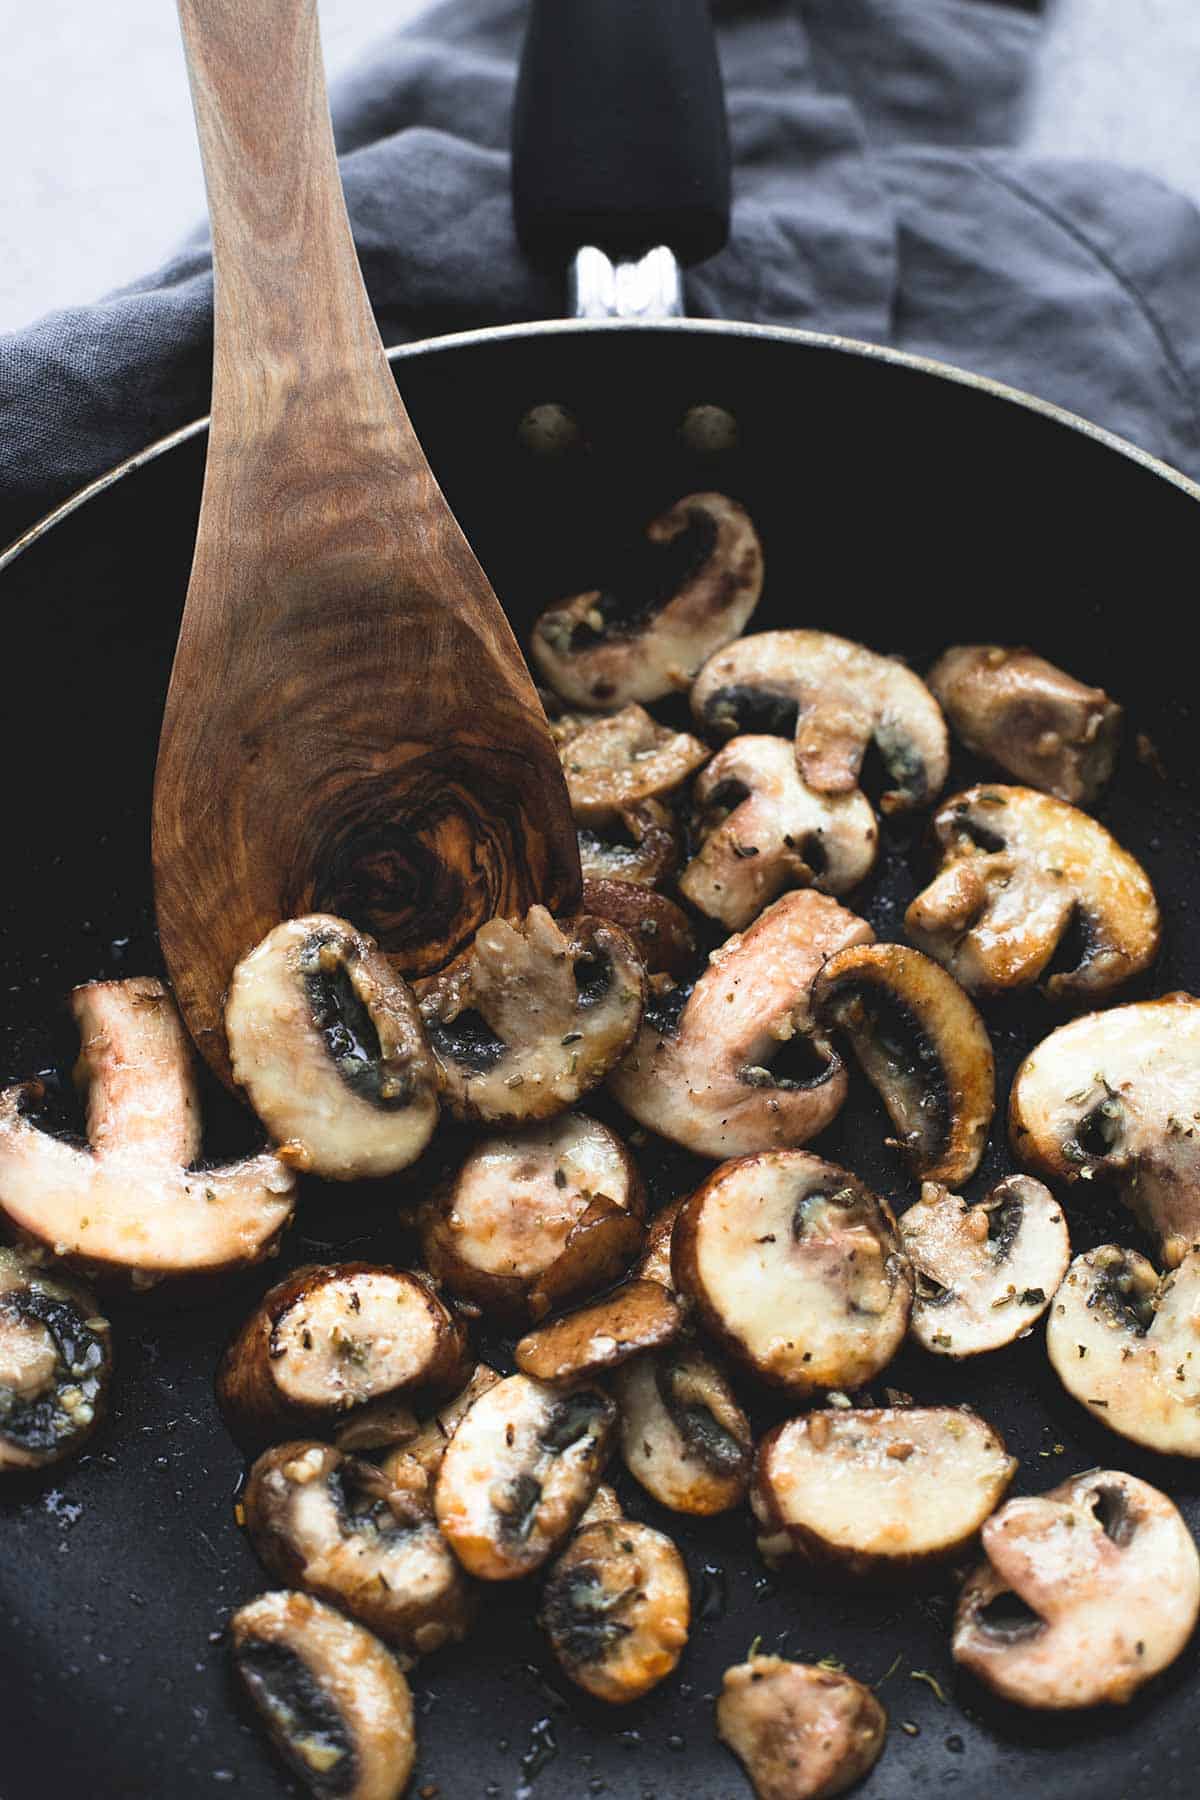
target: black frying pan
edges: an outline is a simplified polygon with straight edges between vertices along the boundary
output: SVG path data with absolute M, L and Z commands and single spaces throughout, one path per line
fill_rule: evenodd
M 1200 542 L 1200 489 L 1125 444 L 1055 410 L 946 368 L 814 334 L 671 322 L 560 324 L 473 333 L 393 352 L 397 376 L 433 465 L 521 634 L 549 599 L 594 583 L 619 542 L 682 492 L 715 485 L 746 503 L 765 538 L 768 578 L 755 629 L 802 623 L 851 633 L 922 666 L 941 644 L 960 639 L 1025 640 L 1124 701 L 1131 725 L 1120 776 L 1100 815 L 1148 866 L 1164 905 L 1167 943 L 1154 977 L 1121 997 L 1200 986 L 1192 660 L 1179 621 Z M 1002 1708 L 954 1672 L 947 1649 L 952 1589 L 848 1593 L 765 1577 L 744 1515 L 689 1526 L 621 1479 L 627 1509 L 675 1535 L 695 1576 L 696 1628 L 678 1678 L 620 1715 L 586 1701 L 557 1674 L 534 1623 L 532 1591 L 492 1594 L 477 1637 L 414 1675 L 422 1755 L 413 1790 L 463 1800 L 485 1795 L 736 1800 L 747 1784 L 713 1737 L 713 1690 L 754 1638 L 801 1658 L 833 1654 L 878 1688 L 893 1721 L 885 1756 L 861 1791 L 873 1800 L 930 1791 L 1098 1800 L 1195 1795 L 1200 1729 L 1197 1645 L 1127 1709 L 1053 1719 Z M 219 1630 L 230 1609 L 266 1585 L 231 1512 L 243 1462 L 217 1420 L 210 1388 L 216 1353 L 267 1278 L 261 1274 L 200 1309 L 114 1303 L 119 1366 L 114 1420 L 98 1450 L 57 1473 L 3 1490 L 0 1532 L 0 1792 L 4 1799 L 285 1793 L 288 1784 L 233 1700 Z M 0 1074 L 65 1080 L 75 1049 L 60 1001 L 73 982 L 157 970 L 146 834 L 157 731 L 196 523 L 205 441 L 200 424 L 176 435 L 49 520 L 0 562 L 7 678 L 1 715 L 8 870 L 0 895 Z M 1015 1491 L 1037 1491 L 1098 1462 L 1125 1468 L 1166 1488 L 1200 1529 L 1200 1469 L 1141 1452 L 1108 1434 L 1061 1393 L 1037 1336 L 959 1370 L 906 1351 L 885 1378 L 923 1401 L 970 1401 L 1003 1431 L 1021 1463 Z M 306 1191 L 280 1267 L 327 1256 L 408 1257 L 403 1202 L 427 1170 L 401 1183 Z M 862 1086 L 818 1149 L 851 1165 L 901 1207 L 914 1193 L 886 1149 L 882 1115 Z M 920 826 L 889 822 L 878 872 L 852 902 L 887 937 L 930 866 Z M 694 87 L 705 43 L 659 32 L 624 68 L 656 66 L 661 116 Z M 1003 1093 L 1018 1058 L 1059 1016 L 1036 998 L 989 1011 Z M 1077 1249 L 1111 1235 L 1142 1247 L 1127 1217 L 1083 1189 L 1066 1206 Z M 533 404 L 562 404 L 581 428 L 575 449 L 555 457 L 530 450 L 520 424 Z M 736 447 L 702 453 L 679 429 L 695 404 L 726 407 L 739 426 Z M 655 1201 L 685 1189 L 702 1167 L 696 1159 L 650 1145 L 641 1153 Z M 211 1153 L 234 1152 L 252 1137 L 249 1118 L 214 1089 L 207 1112 Z M 614 238 L 592 193 L 593 234 L 616 250 L 673 233 L 668 187 L 651 222 Z M 625 33 L 650 26 L 645 0 L 607 0 L 606 16 Z M 653 17 L 679 33 L 700 23 L 699 4 L 660 0 Z M 971 1195 L 1012 1165 L 999 1128 Z M 534 12 L 545 28 L 599 9 L 551 0 Z M 593 54 L 590 120 L 617 105 Z M 1133 754 L 1136 730 L 1154 737 L 1166 778 Z M 679 222 L 709 231 L 693 183 Z M 720 203 L 721 155 L 708 160 L 708 201 Z M 951 782 L 978 774 L 960 755 Z

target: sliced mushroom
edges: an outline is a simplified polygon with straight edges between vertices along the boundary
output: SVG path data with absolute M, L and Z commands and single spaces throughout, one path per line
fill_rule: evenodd
M 425 1282 L 406 1272 L 363 1262 L 300 1268 L 268 1291 L 224 1352 L 217 1378 L 217 1396 L 231 1434 L 241 1443 L 255 1445 L 306 1433 L 334 1432 L 353 1409 L 382 1399 L 451 1392 L 465 1380 L 469 1366 L 464 1331 Z
M 598 1084 L 626 1051 L 639 1028 L 645 995 L 645 971 L 627 935 L 608 922 L 581 914 L 559 926 L 543 907 L 534 906 L 521 927 L 493 918 L 477 932 L 473 946 L 440 974 L 417 983 L 422 1016 L 438 1064 L 445 1102 L 459 1118 L 495 1122 L 532 1122 L 558 1115 Z
M 613 1705 L 624 1705 L 643 1696 L 673 1672 L 687 1642 L 690 1620 L 690 1592 L 687 1572 L 678 1549 L 666 1535 L 648 1526 L 623 1519 L 596 1523 L 577 1533 L 549 1573 L 542 1599 L 541 1619 L 557 1659 L 567 1675 L 588 1693 Z
M 584 1388 L 565 1394 L 520 1374 L 503 1379 L 474 1402 L 448 1443 L 437 1477 L 434 1500 L 438 1524 L 467 1571 L 484 1580 L 507 1581 L 531 1574 L 566 1540 L 593 1496 L 610 1454 L 616 1430 L 616 1408 L 607 1394 Z
M 556 735 L 574 817 L 581 826 L 602 827 L 623 819 L 628 811 L 671 794 L 707 761 L 712 751 L 692 735 L 662 726 L 639 705 L 627 705 L 619 712 L 604 718 L 579 719 L 579 727 L 566 736 L 561 720 Z
M 706 657 L 739 635 L 758 603 L 763 579 L 763 547 L 745 509 L 720 494 L 705 492 L 687 495 L 646 527 L 649 544 L 666 548 L 655 557 L 658 579 L 630 598 L 594 589 L 560 602 L 542 614 L 535 625 L 530 649 L 538 669 L 560 696 L 585 709 L 610 710 L 634 702 L 647 702 L 685 688 Z
M 278 925 L 233 971 L 225 1018 L 233 1075 L 288 1163 L 326 1178 L 345 1180 L 388 1175 L 413 1163 L 432 1137 L 438 1114 L 436 1071 L 413 994 L 370 938 L 333 916 L 314 914 Z
M 606 1297 L 526 1334 L 516 1346 L 515 1357 L 520 1371 L 541 1381 L 558 1385 L 589 1380 L 628 1361 L 631 1357 L 673 1341 L 682 1327 L 683 1313 L 672 1295 L 657 1282 L 636 1280 L 625 1283 Z
M 236 1611 L 229 1624 L 234 1669 L 288 1769 L 317 1800 L 399 1800 L 407 1785 L 416 1755 L 411 1692 L 396 1660 L 370 1632 L 305 1593 L 279 1592 L 264 1594 Z
M 675 1223 L 682 1208 L 690 1196 L 683 1194 L 668 1203 L 655 1216 L 648 1228 L 644 1253 L 632 1272 L 637 1280 L 655 1281 L 674 1293 L 674 1281 L 671 1264 L 672 1238 Z
M 1140 864 L 1093 818 L 1059 800 L 1028 788 L 982 785 L 955 796 L 937 814 L 933 825 L 944 855 L 939 875 L 909 905 L 905 922 L 910 936 L 973 993 L 995 993 L 1033 984 L 1042 975 L 1070 929 L 1079 931 L 1083 944 L 1074 967 L 1049 975 L 1045 988 L 1053 998 L 1101 997 L 1151 964 L 1162 939 L 1160 915 L 1150 881 Z
M 875 859 L 878 833 L 872 808 L 861 792 L 825 795 L 808 786 L 798 773 L 793 751 L 781 738 L 742 735 L 723 748 L 698 778 L 693 791 L 703 843 L 679 880 L 680 891 L 697 908 L 734 931 L 750 924 L 760 911 L 786 888 L 814 886 L 832 894 L 842 894 L 866 877 Z
M 1145 1227 L 1160 1238 L 1165 1265 L 1174 1267 L 1200 1236 L 1200 1002 L 1184 993 L 1080 1017 L 1052 1032 L 1021 1064 L 1011 1089 L 1009 1123 L 1013 1152 L 1026 1168 L 1067 1183 L 1095 1180 L 1111 1183 Z
M 817 1411 L 789 1421 L 770 1431 L 759 1447 L 750 1499 L 762 1532 L 757 1543 L 765 1559 L 774 1566 L 792 1557 L 857 1576 L 903 1575 L 949 1561 L 962 1553 L 1001 1499 L 1017 1468 L 998 1433 L 972 1412 L 950 1407 Z
M 681 989 L 658 996 L 650 1006 L 634 1046 L 609 1079 L 614 1097 L 639 1123 L 703 1155 L 718 1159 L 764 1149 L 800 1146 L 825 1129 L 841 1108 L 847 1088 L 846 1072 L 812 1019 L 811 986 L 827 958 L 844 946 L 871 942 L 871 927 L 831 899 L 808 889 L 784 895 L 743 933 L 735 935 L 710 956 L 708 966 L 689 995 Z
M 673 901 L 651 889 L 626 880 L 593 879 L 584 877 L 582 902 L 588 913 L 617 925 L 626 933 L 649 974 L 665 974 L 681 980 L 694 964 L 696 955 L 695 941 L 686 915 Z
M 1051 1363 L 1067 1391 L 1105 1425 L 1134 1442 L 1167 1454 L 1200 1457 L 1200 1252 L 1190 1250 L 1176 1269 L 1164 1278 L 1141 1255 L 1107 1243 L 1076 1258 L 1054 1301 L 1047 1328 L 1047 1349 Z
M 693 1300 L 702 1323 L 733 1357 L 764 1380 L 803 1395 L 824 1388 L 851 1389 L 871 1380 L 890 1361 L 906 1334 L 913 1286 L 891 1210 L 849 1172 L 806 1152 L 768 1152 L 728 1162 L 710 1176 L 684 1205 L 672 1235 L 672 1267 L 676 1285 Z
M 898 1133 L 898 1143 L 914 1175 L 951 1184 L 967 1180 L 980 1163 L 994 1109 L 994 1060 L 989 1037 L 980 1015 L 963 990 L 937 963 L 908 946 L 891 943 L 862 945 L 839 952 L 827 961 L 813 988 L 813 1009 L 821 1023 L 845 1031 L 865 1075 L 878 1092 Z
M 386 1475 L 406 1475 L 408 1465 L 415 1461 L 431 1482 L 435 1479 L 448 1443 L 475 1400 L 498 1384 L 502 1378 L 493 1368 L 481 1362 L 477 1364 L 468 1382 L 454 1397 L 422 1423 L 414 1423 L 412 1430 L 393 1442 L 380 1464 Z
M 1118 750 L 1122 712 L 1103 690 L 1085 685 L 1030 650 L 987 645 L 961 645 L 947 650 L 925 677 L 941 706 L 953 731 L 972 752 L 993 761 L 1017 779 L 1075 806 L 1091 806 L 1112 775 Z
M 96 1431 L 106 1411 L 112 1370 L 111 1330 L 94 1297 L 81 1284 L 40 1268 L 36 1256 L 0 1247 L 0 1471 L 40 1469 L 78 1454 Z
M 580 827 L 577 833 L 582 874 L 585 884 L 618 881 L 656 888 L 673 877 L 683 854 L 683 834 L 675 813 L 663 803 L 654 799 L 624 810 L 602 827 Z M 590 910 L 585 899 L 584 910 Z
M 865 751 L 873 741 L 894 786 L 879 801 L 885 813 L 929 805 L 945 783 L 949 758 L 946 726 L 937 703 L 923 682 L 900 662 L 830 633 L 808 630 L 760 632 L 712 655 L 697 677 L 691 694 L 692 712 L 703 728 L 728 736 L 757 731 L 795 737 L 796 761 L 806 783 L 818 793 L 845 794 L 857 788 Z
M 697 1516 L 708 1516 L 729 1510 L 745 1497 L 753 1458 L 753 1440 L 749 1423 L 720 1367 L 696 1345 L 687 1343 L 627 1363 L 617 1375 L 615 1390 L 620 1410 L 621 1450 L 628 1470 L 655 1499 L 672 1510 Z
M 19 1238 L 42 1246 L 82 1272 L 123 1279 L 140 1290 L 171 1276 L 209 1276 L 256 1263 L 273 1253 L 293 1211 L 295 1176 L 275 1154 L 260 1154 L 223 1168 L 188 1170 L 200 1149 L 200 1121 L 193 1053 L 172 998 L 157 979 L 89 983 L 72 991 L 71 1006 L 82 1041 L 75 1076 L 86 1095 L 89 1150 L 40 1131 L 23 1110 L 42 1096 L 36 1081 L 0 1092 L 0 1214 Z
M 843 1671 L 787 1661 L 775 1656 L 751 1655 L 746 1662 L 726 1670 L 716 1708 L 717 1734 L 743 1763 L 758 1800 L 830 1800 L 867 1774 L 877 1761 L 884 1746 L 888 1716 L 870 1689 Z
M 1012 1499 L 983 1526 L 984 1561 L 967 1580 L 959 1599 L 952 1643 L 954 1658 L 1006 1699 L 1034 1709 L 1069 1709 L 1127 1702 L 1140 1687 L 1175 1660 L 1191 1636 L 1200 1608 L 1200 1562 L 1193 1539 L 1174 1504 L 1156 1488 L 1124 1472 L 1094 1469 L 1072 1478 L 1045 1494 Z
M 901 1243 L 913 1270 L 915 1289 L 910 1330 L 927 1350 L 958 1359 L 1003 1347 L 1028 1330 L 1046 1311 L 1067 1270 L 1070 1257 L 1069 1233 L 1061 1206 L 1043 1184 L 1029 1176 L 1013 1175 L 997 1184 L 982 1203 L 972 1206 L 938 1183 L 923 1183 L 920 1201 L 899 1218 Z

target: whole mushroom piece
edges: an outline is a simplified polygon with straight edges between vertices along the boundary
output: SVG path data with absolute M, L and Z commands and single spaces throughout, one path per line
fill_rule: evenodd
M 871 1690 L 844 1671 L 786 1661 L 776 1656 L 750 1655 L 745 1663 L 726 1669 L 716 1710 L 717 1734 L 742 1762 L 758 1800 L 830 1800 L 870 1772 L 884 1748 L 887 1715 Z
M 642 1697 L 673 1672 L 687 1642 L 690 1622 L 690 1593 L 687 1571 L 677 1548 L 666 1535 L 641 1523 L 622 1519 L 597 1522 L 577 1532 L 548 1575 L 539 1614 L 561 1667 L 581 1688 L 609 1704 L 624 1705 Z
M 111 1329 L 92 1294 L 80 1283 L 41 1268 L 36 1258 L 10 1248 L 0 1248 L 0 1476 L 9 1471 L 41 1469 L 78 1454 L 97 1430 L 106 1411 L 112 1371 Z

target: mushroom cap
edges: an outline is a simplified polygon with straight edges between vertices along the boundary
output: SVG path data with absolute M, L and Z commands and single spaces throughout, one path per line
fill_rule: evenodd
M 623 808 L 617 816 L 602 827 L 580 826 L 577 835 L 585 894 L 589 884 L 621 882 L 652 889 L 664 885 L 673 877 L 683 854 L 683 833 L 675 812 L 660 800 L 648 800 L 634 807 Z M 590 908 L 585 897 L 582 910 L 605 913 L 603 908 Z
M 692 1516 L 712 1516 L 739 1504 L 746 1494 L 753 1457 L 753 1440 L 750 1424 L 721 1368 L 698 1345 L 686 1342 L 640 1357 L 625 1365 L 616 1376 L 615 1391 L 620 1410 L 620 1439 L 623 1458 L 630 1473 L 661 1505 Z
M 910 936 L 973 993 L 994 993 L 1029 985 L 1041 976 L 1073 921 L 1083 929 L 1085 947 L 1077 967 L 1050 975 L 1045 990 L 1055 998 L 1101 996 L 1150 966 L 1161 944 L 1161 920 L 1153 889 L 1144 869 L 1094 818 L 1051 796 L 1023 787 L 980 785 L 953 797 L 938 811 L 933 824 L 944 856 L 938 876 L 908 907 L 905 923 Z
M 716 1709 L 717 1735 L 743 1763 L 758 1800 L 829 1800 L 866 1775 L 878 1759 L 885 1743 L 887 1715 L 870 1689 L 843 1671 L 792 1662 L 775 1656 L 754 1655 L 725 1671 Z
M 94 1296 L 80 1283 L 41 1268 L 36 1259 L 18 1250 L 0 1247 L 0 1472 L 42 1468 L 78 1454 L 97 1430 L 106 1412 L 112 1368 L 112 1334 Z
M 515 1359 L 521 1372 L 551 1384 L 575 1384 L 620 1366 L 634 1356 L 658 1348 L 678 1337 L 684 1319 L 680 1306 L 666 1288 L 654 1281 L 630 1280 L 601 1299 L 542 1326 L 524 1336 L 516 1346 Z
M 952 1644 L 954 1658 L 1006 1699 L 1031 1708 L 1064 1709 L 1128 1701 L 1136 1690 L 1175 1659 L 1191 1636 L 1200 1606 L 1200 1559 L 1185 1523 L 1169 1498 L 1147 1483 L 1120 1471 L 1091 1469 L 1043 1495 L 1013 1498 L 989 1519 L 981 1532 L 985 1560 L 968 1579 L 959 1598 Z M 1011 1597 L 1023 1604 L 1024 1617 L 1012 1617 Z M 989 1617 L 988 1609 L 1007 1599 L 1011 1605 Z
M 548 1575 L 540 1613 L 558 1661 L 572 1680 L 596 1697 L 611 1704 L 627 1704 L 653 1689 L 675 1669 L 687 1641 L 690 1622 L 690 1592 L 687 1571 L 678 1550 L 666 1535 L 644 1524 L 621 1519 L 596 1522 L 577 1532 Z
M 696 947 L 690 924 L 682 909 L 664 895 L 633 881 L 622 879 L 598 879 L 585 876 L 582 888 L 582 904 L 589 914 L 603 918 L 620 927 L 629 938 L 649 975 L 665 973 L 677 980 L 684 978 L 696 961 Z
M 672 793 L 709 759 L 712 751 L 695 736 L 660 725 L 641 705 L 629 704 L 613 715 L 598 718 L 575 715 L 578 725 L 569 733 L 560 726 L 556 734 L 573 815 L 580 824 L 601 827 L 621 820 L 626 812 Z

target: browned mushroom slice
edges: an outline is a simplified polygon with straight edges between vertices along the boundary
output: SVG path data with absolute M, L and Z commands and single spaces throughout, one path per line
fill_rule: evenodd
M 666 1535 L 648 1526 L 623 1519 L 596 1523 L 577 1533 L 549 1573 L 542 1599 L 541 1620 L 560 1665 L 571 1679 L 595 1697 L 614 1705 L 624 1705 L 643 1696 L 673 1672 L 687 1642 L 690 1622 L 690 1592 L 687 1571 L 677 1548 Z
M 397 1661 L 369 1631 L 306 1593 L 276 1592 L 263 1595 L 237 1610 L 229 1624 L 234 1669 L 290 1773 L 318 1800 L 399 1800 L 408 1784 L 416 1754 L 411 1693 Z
M 674 1281 L 671 1264 L 672 1238 L 675 1223 L 682 1208 L 689 1196 L 685 1194 L 677 1197 L 662 1208 L 649 1225 L 644 1253 L 633 1269 L 633 1275 L 640 1280 L 655 1281 L 674 1293 Z
M 830 1800 L 867 1774 L 883 1752 L 887 1715 L 871 1690 L 844 1671 L 787 1661 L 775 1656 L 751 1655 L 746 1662 L 726 1670 L 716 1708 L 718 1736 L 743 1763 L 758 1800 Z
M 634 702 L 647 702 L 686 688 L 703 660 L 739 634 L 758 604 L 763 578 L 763 551 L 753 524 L 742 507 L 718 493 L 691 493 L 650 523 L 645 534 L 651 546 L 664 547 L 654 559 L 657 578 L 630 597 L 592 589 L 556 604 L 538 618 L 530 645 L 539 673 L 571 704 L 594 710 L 609 710 Z
M 772 736 L 742 736 L 724 747 L 697 779 L 694 791 L 702 845 L 680 878 L 680 891 L 694 906 L 731 929 L 741 929 L 786 888 L 814 886 L 832 894 L 843 894 L 863 879 L 874 863 L 878 835 L 873 809 L 861 793 L 822 794 L 802 781 L 790 745 Z
M 268 1291 L 223 1354 L 216 1391 L 228 1426 L 237 1441 L 252 1445 L 306 1432 L 332 1432 L 352 1409 L 386 1398 L 451 1391 L 465 1379 L 468 1367 L 463 1330 L 427 1284 L 408 1272 L 362 1263 L 303 1267 Z
M 491 1367 L 481 1362 L 477 1364 L 468 1382 L 454 1397 L 420 1424 L 415 1423 L 411 1431 L 394 1440 L 380 1464 L 386 1474 L 408 1478 L 408 1465 L 415 1462 L 424 1472 L 430 1483 L 436 1478 L 447 1445 L 475 1400 L 498 1384 L 502 1377 Z
M 1111 777 L 1117 754 L 1122 712 L 1103 690 L 1085 685 L 1030 650 L 987 645 L 961 645 L 946 651 L 925 677 L 941 706 L 953 731 L 970 750 L 993 761 L 1017 779 L 1073 805 L 1090 807 Z
M 661 802 L 652 800 L 622 811 L 602 828 L 581 827 L 577 833 L 584 886 L 591 883 L 619 881 L 653 889 L 673 878 L 683 853 L 683 832 L 674 812 Z M 584 911 L 592 910 L 584 899 Z
M 7 1471 L 43 1468 L 78 1454 L 95 1432 L 106 1411 L 112 1368 L 111 1330 L 94 1297 L 80 1283 L 42 1269 L 35 1258 L 16 1250 L 0 1247 L 0 1477 Z
M 571 1114 L 516 1136 L 485 1139 L 473 1149 L 451 1184 L 421 1207 L 419 1215 L 424 1260 L 436 1279 L 454 1293 L 505 1316 L 541 1318 L 555 1305 L 607 1286 L 623 1272 L 644 1241 L 642 1183 L 628 1150 L 612 1130 L 585 1115 Z
M 593 1496 L 611 1451 L 616 1430 L 616 1408 L 606 1394 L 585 1388 L 565 1394 L 520 1374 L 505 1378 L 477 1399 L 459 1424 L 443 1456 L 435 1487 L 435 1512 L 439 1526 L 468 1572 L 484 1580 L 507 1581 L 531 1574 L 566 1540 Z
M 438 1114 L 436 1073 L 413 994 L 371 939 L 336 917 L 314 914 L 279 925 L 235 968 L 225 1011 L 233 1076 L 286 1159 L 295 1166 L 333 1180 L 392 1174 L 414 1162 L 432 1137 Z
M 751 1498 L 760 1529 L 759 1548 L 768 1563 L 777 1564 L 794 1557 L 856 1576 L 902 1575 L 953 1559 L 967 1547 L 1004 1494 L 1018 1466 L 995 1431 L 975 1414 L 948 1407 L 815 1411 L 773 1429 L 759 1447 Z
M 695 941 L 686 915 L 673 901 L 651 889 L 626 880 L 591 879 L 584 877 L 582 901 L 588 913 L 608 920 L 625 931 L 649 974 L 665 974 L 681 980 L 697 960 Z
M 915 1286 L 910 1332 L 927 1350 L 959 1359 L 1005 1346 L 1030 1328 L 1047 1309 L 1066 1272 L 1070 1257 L 1069 1235 L 1062 1208 L 1043 1184 L 1028 1176 L 1014 1175 L 997 1184 L 982 1203 L 972 1206 L 937 1183 L 923 1183 L 920 1201 L 899 1218 L 902 1246 L 912 1266 Z
M 560 730 L 560 753 L 573 813 L 579 825 L 601 827 L 622 819 L 628 810 L 672 794 L 708 759 L 712 751 L 695 737 L 660 725 L 639 705 L 626 705 L 620 712 L 605 718 L 587 720 L 564 741 Z
M 498 917 L 481 927 L 472 947 L 440 974 L 417 983 L 422 1016 L 438 1064 L 445 1102 L 459 1118 L 495 1122 L 532 1122 L 558 1115 L 598 1084 L 626 1051 L 639 1028 L 645 994 L 645 971 L 627 935 L 606 921 L 583 915 L 558 925 L 545 909 L 536 905 L 519 928 Z
M 769 1152 L 726 1163 L 705 1181 L 683 1207 L 673 1233 L 672 1264 L 676 1285 L 694 1301 L 702 1323 L 735 1358 L 762 1379 L 803 1395 L 824 1388 L 850 1389 L 869 1381 L 890 1361 L 905 1336 L 913 1288 L 890 1209 L 849 1172 L 806 1152 Z
M 880 798 L 885 813 L 928 805 L 942 788 L 948 770 L 948 737 L 939 706 L 922 681 L 901 663 L 832 634 L 809 630 L 763 632 L 743 639 L 711 657 L 693 684 L 691 699 L 693 713 L 703 728 L 728 736 L 757 731 L 795 737 L 795 753 L 800 773 L 811 788 L 823 793 L 848 793 L 857 787 L 865 751 L 873 741 L 894 786 Z
M 980 1162 L 994 1110 L 994 1061 L 989 1037 L 980 1015 L 963 990 L 935 961 L 906 946 L 890 943 L 850 948 L 831 957 L 814 983 L 813 1009 L 821 1023 L 845 1031 L 865 1075 L 878 1092 L 898 1133 L 898 1143 L 915 1175 L 951 1184 L 968 1179 Z
M 578 1383 L 620 1366 L 634 1356 L 670 1342 L 680 1333 L 683 1313 L 672 1295 L 657 1282 L 634 1280 L 613 1291 L 610 1295 L 527 1334 L 517 1343 L 515 1355 L 519 1369 L 527 1375 L 551 1384 Z
M 74 990 L 70 1002 L 82 1042 L 75 1078 L 86 1094 L 89 1149 L 43 1133 L 26 1115 L 25 1108 L 42 1096 L 35 1082 L 0 1092 L 0 1215 L 19 1238 L 39 1245 L 85 1273 L 122 1279 L 140 1290 L 171 1276 L 209 1276 L 256 1263 L 272 1254 L 293 1212 L 295 1177 L 274 1154 L 261 1154 L 222 1168 L 188 1169 L 200 1150 L 200 1120 L 193 1053 L 172 998 L 160 982 L 149 978 L 87 984 Z
M 576 1535 L 594 1524 L 621 1520 L 624 1516 L 623 1510 L 615 1490 L 603 1482 L 596 1490 L 586 1509 L 580 1517 L 576 1530 Z
M 1074 968 L 1049 975 L 1045 990 L 1055 998 L 1102 996 L 1147 967 L 1159 951 L 1161 918 L 1150 881 L 1140 864 L 1094 819 L 1061 801 L 1028 788 L 983 785 L 957 795 L 938 811 L 934 826 L 944 856 L 938 876 L 908 907 L 905 923 L 910 936 L 973 993 L 996 993 L 1037 982 L 1070 929 L 1081 933 L 1082 947 Z
M 1173 1503 L 1156 1488 L 1123 1472 L 1095 1469 L 1069 1479 L 1045 1495 L 1013 1498 L 982 1527 L 984 1561 L 967 1580 L 959 1599 L 952 1644 L 954 1658 L 1007 1700 L 1038 1709 L 1068 1709 L 1127 1702 L 1140 1687 L 1176 1659 L 1192 1634 L 1200 1607 L 1200 1561 L 1191 1534 Z
M 718 1159 L 764 1149 L 793 1147 L 807 1142 L 831 1122 L 843 1103 L 847 1085 L 845 1071 L 814 1022 L 811 1010 L 811 986 L 827 958 L 842 947 L 871 941 L 871 927 L 831 899 L 806 889 L 778 899 L 748 930 L 729 939 L 713 955 L 690 995 L 679 989 L 654 996 L 634 1046 L 610 1078 L 610 1090 L 637 1122 L 703 1155 Z
M 618 1373 L 615 1389 L 621 1416 L 621 1449 L 628 1470 L 657 1501 L 677 1512 L 707 1517 L 727 1510 L 745 1498 L 753 1457 L 753 1441 L 749 1423 L 721 1369 L 695 1344 L 685 1344 L 630 1362 Z

